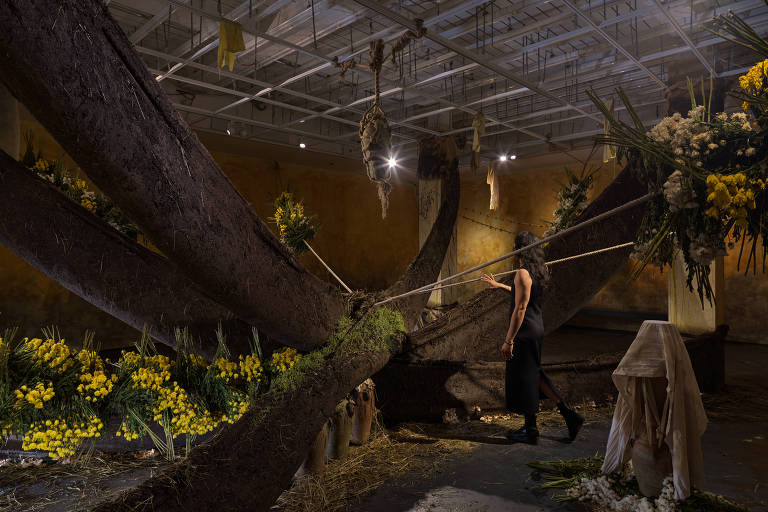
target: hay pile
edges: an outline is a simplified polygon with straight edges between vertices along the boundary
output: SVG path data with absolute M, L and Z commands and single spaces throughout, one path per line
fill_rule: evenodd
M 437 439 L 424 434 L 413 425 L 404 425 L 394 430 L 388 430 L 378 427 L 371 435 L 371 439 L 365 446 L 351 446 L 349 455 L 343 459 L 329 461 L 324 476 L 319 479 L 309 475 L 297 478 L 292 487 L 283 493 L 278 500 L 276 509 L 286 512 L 332 512 L 354 510 L 361 499 L 371 494 L 388 481 L 410 473 L 418 474 L 420 478 L 435 472 L 449 455 L 471 451 L 475 445 L 469 441 Z

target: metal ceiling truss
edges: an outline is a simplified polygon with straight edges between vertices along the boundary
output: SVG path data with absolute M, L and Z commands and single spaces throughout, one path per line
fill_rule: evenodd
M 590 102 L 578 100 L 588 86 L 603 96 L 619 85 L 628 90 L 649 124 L 656 119 L 671 61 L 677 70 L 697 69 L 714 77 L 730 77 L 744 72 L 752 58 L 720 40 L 700 28 L 713 13 L 726 11 L 714 0 L 552 0 L 534 3 L 526 0 L 453 0 L 443 3 L 397 0 L 315 0 L 314 8 L 291 0 L 160 0 L 113 0 L 110 4 L 139 52 L 156 61 L 151 70 L 160 82 L 170 80 L 204 98 L 204 106 L 176 103 L 194 125 L 204 121 L 215 131 L 232 121 L 252 128 L 249 137 L 285 144 L 296 139 L 313 141 L 313 149 L 349 156 L 359 150 L 356 137 L 360 117 L 372 100 L 372 74 L 366 63 L 369 42 L 381 38 L 388 44 L 416 27 L 414 19 L 421 18 L 428 29 L 423 41 L 406 48 L 400 57 L 406 66 L 418 61 L 418 68 L 382 73 L 382 98 L 401 158 L 408 158 L 419 136 L 470 132 L 472 118 L 482 110 L 486 118 L 487 157 L 493 158 L 496 144 L 535 153 L 542 148 L 569 151 L 575 141 L 583 141 L 602 130 L 602 118 Z M 225 19 L 241 22 L 246 37 L 246 50 L 238 54 L 236 72 L 216 69 L 215 51 L 219 44 L 217 22 Z M 760 0 L 740 0 L 726 6 L 760 27 L 768 22 L 768 7 Z M 333 60 L 358 62 L 344 82 L 333 87 Z M 242 106 L 256 102 L 272 107 L 273 122 L 243 114 Z M 185 103 L 198 101 L 192 94 Z M 207 9 L 215 4 L 218 12 Z

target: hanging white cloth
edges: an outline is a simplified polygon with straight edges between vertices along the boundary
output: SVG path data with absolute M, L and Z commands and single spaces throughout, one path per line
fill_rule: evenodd
M 656 439 L 667 444 L 672 457 L 673 479 L 676 499 L 685 499 L 690 495 L 692 486 L 703 483 L 703 461 L 701 447 L 701 437 L 706 429 L 707 419 L 701 399 L 698 386 L 687 351 L 681 337 L 674 324 L 660 321 L 644 321 L 635 339 L 612 376 L 619 393 L 606 450 L 606 455 L 602 471 L 607 474 L 620 469 L 630 457 L 630 441 L 645 433 L 651 439 Z M 660 418 L 654 418 L 648 411 L 645 396 L 646 377 L 667 377 L 666 400 Z
M 488 170 L 486 182 L 490 187 L 490 199 L 489 210 L 497 210 L 499 203 L 499 189 L 498 178 L 496 174 L 496 164 L 495 160 L 491 160 L 488 165 Z

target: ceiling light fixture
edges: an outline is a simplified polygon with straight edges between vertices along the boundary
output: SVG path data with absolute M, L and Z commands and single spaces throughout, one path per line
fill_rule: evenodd
M 304 149 L 306 148 L 306 144 L 302 142 L 300 142 L 299 145 L 300 149 Z
M 390 168 L 396 167 L 397 163 L 395 158 L 391 157 L 393 158 L 389 158 L 388 163 Z
M 501 155 L 499 158 L 499 160 L 503 162 L 507 161 L 507 155 Z

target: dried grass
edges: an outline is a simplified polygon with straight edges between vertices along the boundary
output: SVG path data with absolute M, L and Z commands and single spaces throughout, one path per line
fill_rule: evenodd
M 309 475 L 297 478 L 291 488 L 282 494 L 277 503 L 277 509 L 286 512 L 333 512 L 353 510 L 361 499 L 371 494 L 388 481 L 410 473 L 418 474 L 420 478 L 436 471 L 447 457 L 453 454 L 471 451 L 475 444 L 466 441 L 437 439 L 413 429 L 412 425 L 404 425 L 394 430 L 376 429 L 367 445 L 350 447 L 350 454 L 344 459 L 328 461 L 324 475 L 319 479 Z

